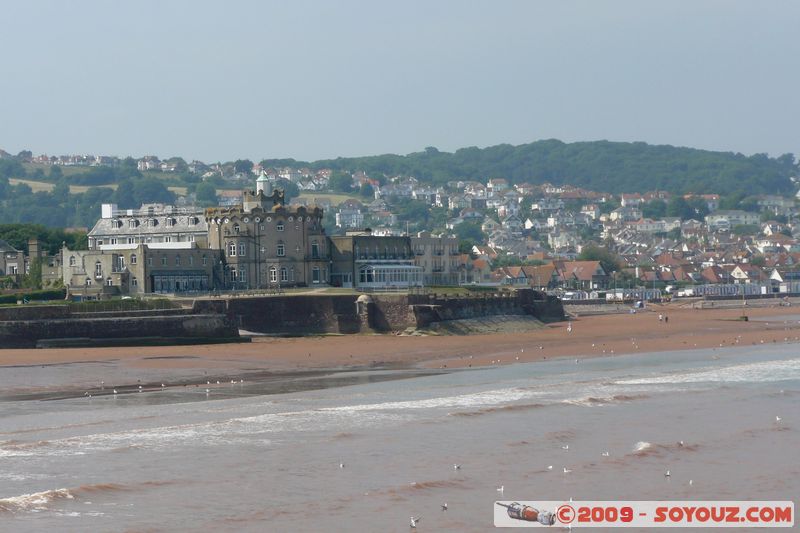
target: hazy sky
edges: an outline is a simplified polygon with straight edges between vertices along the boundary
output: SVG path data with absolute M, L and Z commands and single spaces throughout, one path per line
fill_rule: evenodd
M 747 153 L 800 153 L 800 2 L 796 1 L 504 1 L 429 0 L 301 1 L 67 1 L 4 0 L 0 12 L 0 148 L 15 153 L 23 149 L 54 155 L 73 153 L 196 158 L 209 162 L 246 158 L 287 157 L 308 160 L 333 157 L 415 152 L 431 145 L 449 151 L 468 146 L 526 143 L 541 139 L 641 141 Z

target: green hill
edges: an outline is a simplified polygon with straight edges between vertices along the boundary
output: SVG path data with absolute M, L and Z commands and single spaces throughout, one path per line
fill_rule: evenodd
M 569 184 L 593 190 L 615 193 L 628 192 L 641 192 L 658 189 L 679 193 L 760 194 L 790 194 L 795 190 L 790 178 L 800 172 L 791 153 L 773 159 L 762 153 L 750 156 L 729 152 L 716 152 L 675 146 L 602 141 L 567 143 L 556 140 L 544 140 L 517 146 L 505 144 L 484 148 L 468 147 L 449 154 L 430 147 L 423 151 L 402 156 L 390 154 L 370 157 L 342 158 L 305 163 L 288 160 L 266 160 L 261 163 L 270 166 L 307 166 L 349 171 L 363 170 L 372 176 L 412 175 L 428 183 L 441 185 L 451 180 L 463 179 L 484 181 L 488 178 L 502 177 L 514 182 Z

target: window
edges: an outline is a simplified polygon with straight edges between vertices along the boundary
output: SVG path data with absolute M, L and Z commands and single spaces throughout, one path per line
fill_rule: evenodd
M 318 259 L 319 257 L 319 246 L 318 242 L 314 241 L 313 241 L 311 245 L 312 258 L 314 259 Z
M 190 234 L 188 237 L 188 241 L 191 242 L 195 242 L 195 236 L 194 234 Z
M 167 266 L 167 258 L 166 256 L 162 256 L 161 259 L 161 265 L 163 266 Z
M 230 242 L 232 243 L 228 243 L 228 255 L 232 257 L 237 255 L 236 254 L 236 243 L 234 242 Z
M 134 219 L 130 219 L 132 220 L 129 220 L 129 227 L 130 229 L 134 229 L 139 225 L 138 220 Z
M 116 245 L 117 243 L 117 238 L 111 238 L 110 240 L 110 244 L 112 245 Z
M 285 255 L 285 247 L 284 243 L 279 243 L 277 246 L 277 256 L 282 257 L 286 256 Z
M 74 267 L 76 264 L 76 260 L 74 256 L 70 256 L 69 261 L 69 266 Z
M 312 272 L 312 282 L 316 284 L 320 283 L 320 268 L 318 267 L 313 267 Z
M 127 239 L 127 243 L 130 244 L 135 244 L 135 238 L 131 237 L 128 237 Z
M 95 276 L 97 277 L 101 277 L 102 275 L 102 265 L 100 261 L 97 261 L 95 264 Z
M 133 277 L 131 283 L 133 287 L 138 287 L 138 279 L 135 277 Z
M 189 266 L 193 266 L 194 260 L 194 256 L 190 255 L 189 258 Z
M 175 265 L 177 266 L 181 266 L 181 257 L 180 255 L 176 255 L 175 260 Z
M 237 224 L 236 223 L 233 227 L 233 230 L 235 234 L 239 234 L 240 232 L 240 226 Z
M 172 227 L 175 225 L 176 221 L 174 218 L 168 217 L 166 219 L 166 223 L 167 227 Z
M 246 243 L 239 243 L 239 255 L 241 256 L 245 256 L 246 247 Z
M 98 240 L 97 243 L 98 246 L 102 246 L 104 243 L 104 241 L 102 240 Z
M 113 282 L 111 278 L 109 276 L 106 280 L 106 286 L 113 286 Z
M 203 266 L 207 266 L 207 256 L 203 255 L 202 258 L 202 264 Z
M 282 283 L 283 282 L 287 282 L 288 280 L 288 271 L 286 267 L 282 267 L 280 271 L 280 275 Z
M 277 270 L 274 266 L 269 268 L 269 278 L 271 283 L 277 283 L 278 278 L 277 277 Z
M 172 242 L 172 238 L 171 236 L 167 236 L 164 238 L 164 242 Z
M 280 222 L 277 222 L 276 227 L 277 231 L 284 231 L 284 224 L 282 221 L 278 221 Z
M 153 259 L 152 257 L 148 257 L 147 260 L 147 265 L 148 267 L 152 267 L 153 265 Z
M 125 257 L 123 256 L 118 256 L 118 269 L 121 271 L 125 270 L 126 266 Z
M 239 272 L 239 277 L 241 282 L 246 282 L 247 280 L 247 272 L 245 268 L 244 267 L 240 267 Z
M 137 264 L 137 255 L 135 254 L 131 254 L 130 259 L 131 266 Z
M 291 282 L 294 282 L 295 278 L 295 274 L 294 267 L 291 267 L 289 273 L 290 278 L 289 278 Z

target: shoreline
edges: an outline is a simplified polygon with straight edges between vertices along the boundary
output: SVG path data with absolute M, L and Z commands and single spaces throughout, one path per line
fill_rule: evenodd
M 398 370 L 441 371 L 546 360 L 567 357 L 581 358 L 616 355 L 792 342 L 800 342 L 800 307 L 763 307 L 747 309 L 748 321 L 741 321 L 742 308 L 688 309 L 665 303 L 634 314 L 618 314 L 579 316 L 572 320 L 572 332 L 567 332 L 567 321 L 552 323 L 527 331 L 456 336 L 420 336 L 364 335 L 309 337 L 256 337 L 248 344 L 167 346 L 25 349 L 0 349 L 0 381 L 6 389 L 5 397 L 49 394 L 95 388 L 102 380 L 110 387 L 124 388 L 144 384 L 152 385 L 151 390 L 160 390 L 160 384 L 181 388 L 219 379 L 224 384 L 233 379 L 255 379 L 263 383 L 344 372 L 379 370 Z M 14 372 L 40 374 L 36 384 L 15 382 Z M 669 322 L 658 322 L 659 313 L 668 317 Z M 78 366 L 80 371 L 62 371 Z

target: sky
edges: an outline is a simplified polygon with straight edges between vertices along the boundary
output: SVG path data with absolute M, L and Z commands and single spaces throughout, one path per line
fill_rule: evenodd
M 289 157 L 300 160 L 415 152 L 431 145 L 443 151 L 556 138 L 568 142 L 597 140 L 638 141 L 744 153 L 800 154 L 800 2 L 713 0 L 656 1 L 415 0 L 219 1 L 3 0 L 0 21 L 0 146 L 11 154 L 27 148 L 35 154 L 156 155 L 208 162 Z

